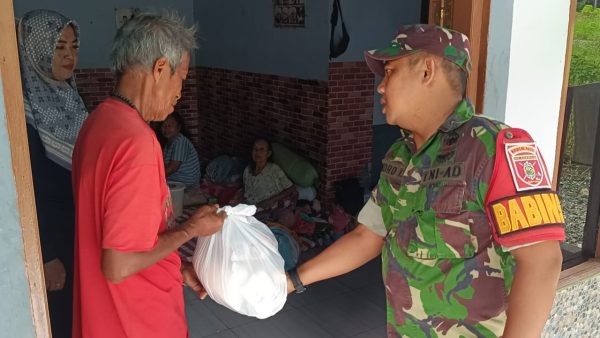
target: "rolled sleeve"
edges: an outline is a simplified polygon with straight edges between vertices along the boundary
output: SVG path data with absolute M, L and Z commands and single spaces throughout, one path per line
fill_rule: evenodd
M 509 246 L 501 246 L 504 253 L 505 252 L 509 252 L 514 250 L 517 249 L 534 245 L 543 242 L 541 241 L 534 241 L 536 242 L 532 242 L 519 245 Z
M 363 207 L 360 212 L 357 219 L 360 224 L 362 224 L 377 234 L 383 237 L 387 236 L 387 231 L 384 224 L 381 212 L 381 208 L 370 198 L 367 202 Z

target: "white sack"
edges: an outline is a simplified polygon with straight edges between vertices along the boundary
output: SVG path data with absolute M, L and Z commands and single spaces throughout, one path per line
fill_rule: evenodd
M 235 207 L 226 206 L 220 209 L 227 213 L 227 217 L 224 223 L 222 230 L 210 236 L 198 238 L 193 258 L 193 265 L 200 280 L 211 298 L 218 303 L 238 313 L 263 319 L 271 316 L 278 312 L 284 306 L 287 296 L 287 283 L 284 268 L 284 261 L 278 250 L 278 244 L 273 234 L 268 227 L 252 216 L 257 211 L 255 206 L 241 204 Z

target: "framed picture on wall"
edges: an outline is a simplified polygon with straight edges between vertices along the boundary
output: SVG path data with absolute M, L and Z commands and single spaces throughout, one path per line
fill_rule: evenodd
M 274 27 L 305 27 L 305 0 L 273 0 L 273 7 Z

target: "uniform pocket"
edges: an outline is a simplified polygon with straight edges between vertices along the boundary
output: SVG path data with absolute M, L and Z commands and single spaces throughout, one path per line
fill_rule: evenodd
M 472 234 L 471 227 L 473 223 L 473 215 L 471 211 L 466 210 L 465 199 L 466 182 L 462 181 L 454 182 L 443 182 L 431 187 L 431 206 L 435 213 L 435 233 L 436 257 L 445 259 L 473 257 L 477 250 L 477 241 Z
M 429 194 L 429 198 L 431 201 L 431 207 L 435 212 L 437 217 L 443 217 L 447 215 L 455 215 L 460 213 L 463 209 L 463 204 L 465 197 L 466 182 L 462 181 L 456 182 L 443 182 L 430 187 Z

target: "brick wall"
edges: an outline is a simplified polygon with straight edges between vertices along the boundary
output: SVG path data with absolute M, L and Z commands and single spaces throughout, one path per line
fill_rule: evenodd
M 314 162 L 321 178 L 324 173 L 327 136 L 326 132 L 327 114 L 327 81 L 307 80 L 221 69 L 198 68 L 198 102 L 200 126 L 200 139 L 199 150 L 203 158 L 213 158 L 216 154 L 227 153 L 249 158 L 253 139 L 258 136 L 263 136 L 286 145 Z
M 77 69 L 75 72 L 75 76 L 78 90 L 84 101 L 86 106 L 90 112 L 111 93 L 115 85 L 115 82 L 113 74 L 109 68 L 101 68 L 99 69 Z
M 364 62 L 337 62 L 329 64 L 329 81 L 314 81 L 221 69 L 198 68 L 198 89 L 200 129 L 200 142 L 199 149 L 203 158 L 211 158 L 220 153 L 226 153 L 248 157 L 252 140 L 261 134 L 289 146 L 308 158 L 316 165 L 322 183 L 318 190 L 322 199 L 327 201 L 334 197 L 334 182 L 346 178 L 359 176 L 371 159 L 372 145 L 373 76 Z
M 325 201 L 333 199 L 334 182 L 349 177 L 358 177 L 371 158 L 372 134 L 373 76 L 364 62 L 335 62 L 329 64 L 329 77 L 327 81 L 308 80 L 238 71 L 200 67 L 191 68 L 184 85 L 182 98 L 176 108 L 183 116 L 192 140 L 204 160 L 209 160 L 220 154 L 225 153 L 249 158 L 252 140 L 258 136 L 264 136 L 288 146 L 310 160 L 316 166 L 321 182 L 319 189 L 320 198 Z M 112 72 L 108 69 L 85 69 L 76 71 L 77 85 L 87 107 L 91 111 L 112 92 L 115 84 Z
M 191 67 L 183 86 L 182 91 L 182 96 L 174 109 L 179 112 L 183 119 L 190 137 L 190 139 L 194 145 L 198 148 L 199 142 L 199 130 L 198 107 L 198 99 L 197 95 L 198 91 L 197 86 L 197 70 Z
M 327 134 L 328 138 L 327 146 L 326 183 L 321 189 L 324 196 L 334 196 L 334 183 L 345 178 L 354 177 L 360 177 L 367 164 L 371 162 L 372 148 L 372 122 L 374 91 L 374 77 L 365 62 L 333 62 L 329 64 Z
M 107 68 L 99 69 L 77 69 L 75 73 L 78 90 L 86 106 L 90 112 L 101 102 L 108 97 L 115 87 L 115 78 L 111 70 Z M 182 97 L 175 108 L 181 114 L 185 121 L 186 127 L 191 137 L 192 142 L 197 146 L 198 144 L 198 120 L 197 116 L 198 106 L 196 74 L 196 70 L 191 69 L 183 86 Z

